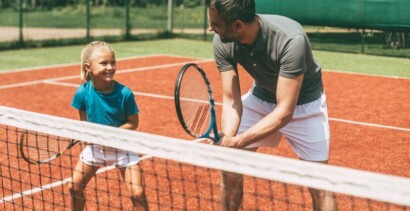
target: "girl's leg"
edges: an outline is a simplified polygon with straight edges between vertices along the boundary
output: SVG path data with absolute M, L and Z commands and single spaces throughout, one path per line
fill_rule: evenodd
M 121 168 L 120 170 L 123 177 L 126 185 L 129 191 L 130 191 L 130 195 L 133 205 L 133 209 L 136 210 L 148 210 L 148 205 L 145 194 L 142 182 L 142 175 L 141 170 L 139 165 L 137 164 L 138 165 L 133 165 L 125 168 Z
M 69 190 L 71 197 L 71 204 L 72 210 L 77 211 L 82 211 L 84 208 L 85 203 L 84 190 L 86 186 L 90 180 L 95 174 L 99 167 L 93 166 L 88 165 L 79 160 L 74 169 L 72 180 L 72 181 L 69 185 Z

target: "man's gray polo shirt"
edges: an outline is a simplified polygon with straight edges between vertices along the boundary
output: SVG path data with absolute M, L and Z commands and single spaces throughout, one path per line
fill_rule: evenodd
M 258 35 L 257 42 L 252 46 L 243 45 L 237 42 L 222 43 L 217 33 L 214 38 L 214 55 L 219 71 L 237 70 L 237 64 L 240 64 L 255 80 L 254 84 L 251 91 L 256 97 L 269 102 L 276 103 L 276 88 L 279 75 L 290 79 L 304 73 L 304 77 L 297 105 L 311 102 L 319 98 L 323 92 L 323 85 L 321 75 L 321 68 L 313 56 L 307 36 L 300 24 L 286 17 L 275 15 L 259 15 L 262 27 L 261 33 Z

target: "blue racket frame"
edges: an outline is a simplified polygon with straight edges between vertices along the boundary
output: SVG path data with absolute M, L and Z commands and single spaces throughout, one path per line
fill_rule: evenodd
M 214 142 L 218 142 L 220 139 L 217 126 L 215 107 L 215 102 L 213 97 L 213 93 L 211 88 L 211 84 L 209 80 L 206 75 L 205 71 L 197 64 L 193 63 L 188 63 L 183 66 L 178 75 L 176 80 L 174 96 L 177 115 L 183 129 L 190 135 L 197 138 L 208 138 L 214 141 Z M 184 74 L 187 69 L 192 66 L 196 68 L 203 78 L 208 90 L 209 103 L 210 107 L 210 122 L 207 129 L 203 135 L 197 135 L 190 131 L 185 122 L 183 117 L 182 112 L 180 105 L 180 97 L 179 93 L 180 89 L 180 85 Z M 211 136 L 211 132 L 213 132 L 214 136 Z

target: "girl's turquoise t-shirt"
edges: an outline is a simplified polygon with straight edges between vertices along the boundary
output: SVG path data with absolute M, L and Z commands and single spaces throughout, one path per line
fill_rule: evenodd
M 86 112 L 87 121 L 89 122 L 101 124 L 111 126 L 118 127 L 122 125 L 127 121 L 127 117 L 138 113 L 139 111 L 138 107 L 136 103 L 134 95 L 131 90 L 127 87 L 115 81 L 115 87 L 113 92 L 108 94 L 102 93 L 95 90 L 91 80 L 87 82 L 81 85 L 77 90 L 72 100 L 72 107 Z

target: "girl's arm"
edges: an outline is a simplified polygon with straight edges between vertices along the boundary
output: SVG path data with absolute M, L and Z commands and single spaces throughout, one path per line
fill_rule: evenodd
M 87 121 L 86 112 L 85 110 L 79 110 L 79 116 L 81 121 Z
M 122 125 L 119 127 L 125 129 L 133 130 L 137 129 L 139 123 L 139 119 L 138 114 L 133 114 L 135 115 L 127 116 L 127 122 L 126 122 Z

